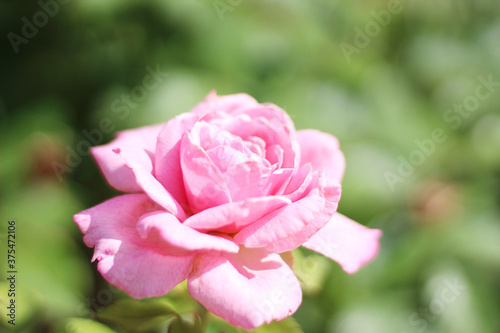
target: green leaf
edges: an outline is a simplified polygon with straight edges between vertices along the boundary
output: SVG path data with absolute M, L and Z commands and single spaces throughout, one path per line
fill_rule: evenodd
M 90 332 L 95 333 L 118 333 L 107 326 L 101 323 L 89 319 L 77 318 L 69 318 L 65 323 L 65 325 L 55 332 L 62 333 L 86 333 Z
M 289 317 L 281 321 L 277 322 L 273 322 L 269 324 L 265 324 L 253 330 L 249 331 L 239 327 L 235 327 L 219 317 L 218 317 L 210 313 L 209 317 L 209 321 L 207 326 L 206 333 L 243 333 L 247 332 L 258 333 L 304 333 L 293 317 Z
M 178 313 L 183 313 L 194 312 L 198 311 L 200 307 L 199 303 L 190 296 L 187 289 L 187 280 L 185 280 L 172 289 L 168 294 L 162 297 L 158 298 L 167 304 Z
M 248 331 L 242 328 L 236 327 L 230 324 L 226 321 L 219 317 L 211 313 L 207 313 L 207 323 L 206 332 L 204 333 L 243 333 L 248 332 Z
M 142 332 L 158 326 L 162 323 L 171 318 L 178 315 L 167 303 L 157 300 L 140 301 L 131 299 L 123 299 L 125 300 L 120 300 L 107 307 L 97 314 L 99 318 L 113 323 L 129 332 Z
M 168 329 L 168 333 L 203 333 L 201 329 L 198 325 L 193 325 L 179 317 L 175 318 L 174 318 L 170 324 Z

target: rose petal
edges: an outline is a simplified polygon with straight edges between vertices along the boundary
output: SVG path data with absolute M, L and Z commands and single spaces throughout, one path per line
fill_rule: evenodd
M 148 157 L 144 151 L 130 146 L 122 149 L 115 150 L 115 153 L 120 156 L 125 166 L 131 170 L 136 179 L 137 183 L 146 194 L 157 203 L 183 221 L 187 217 L 184 210 L 171 194 L 163 186 L 153 175 L 152 161 Z
M 272 145 L 266 148 L 266 157 L 271 164 L 275 165 L 279 168 L 281 168 L 283 164 L 283 162 L 284 150 L 278 145 Z
M 207 151 L 207 154 L 220 171 L 223 173 L 233 166 L 238 164 L 243 163 L 249 160 L 249 158 L 245 152 L 234 148 L 228 145 L 222 144 Z
M 316 171 L 316 175 L 305 197 L 291 204 L 277 210 L 265 216 L 242 230 L 233 237 L 235 241 L 247 247 L 264 247 L 277 253 L 293 250 L 299 246 L 318 230 L 325 225 L 336 209 L 340 196 L 340 186 L 324 188 L 322 177 Z
M 362 266 L 372 260 L 377 254 L 379 247 L 379 239 L 382 233 L 379 229 L 371 229 L 355 222 L 341 214 L 336 213 L 329 222 L 306 242 L 303 246 L 320 253 L 338 262 L 347 273 L 354 273 Z
M 234 117 L 229 119 L 223 118 L 211 121 L 218 127 L 240 137 L 244 140 L 251 141 L 251 137 L 258 137 L 266 143 L 266 147 L 271 147 L 275 145 L 279 146 L 283 151 L 282 163 L 281 168 L 294 168 L 296 155 L 293 144 L 296 141 L 291 137 L 291 133 L 287 127 L 282 124 L 276 122 L 272 122 L 263 117 L 253 118 L 246 114 L 241 113 Z M 266 157 L 272 164 L 280 162 L 277 154 L 276 149 L 272 149 Z
M 214 231 L 229 233 L 234 233 L 239 231 L 244 227 L 277 209 L 291 203 L 289 199 L 283 197 L 267 196 L 269 197 L 253 198 L 238 202 L 225 204 L 207 209 L 192 216 L 183 222 L 183 224 L 190 227 L 203 232 Z
M 300 147 L 296 139 L 296 131 L 293 122 L 286 112 L 274 104 L 264 103 L 257 107 L 239 108 L 235 114 L 235 115 L 242 114 L 249 115 L 252 119 L 265 118 L 274 127 L 283 129 L 290 141 L 291 150 L 294 154 L 293 155 L 288 152 L 287 151 L 285 164 L 283 164 L 283 159 L 284 149 L 280 152 L 272 151 L 269 154 L 269 148 L 273 145 L 268 143 L 268 159 L 273 164 L 277 162 L 279 163 L 279 167 L 293 167 L 299 165 L 300 157 Z M 283 147 L 288 151 L 288 144 Z
M 226 184 L 230 192 L 232 201 L 239 201 L 254 197 L 265 196 L 268 192 L 272 185 L 269 181 L 272 170 L 270 167 L 265 167 L 259 162 L 250 161 L 248 162 L 238 164 L 228 169 L 223 175 Z
M 326 174 L 328 184 L 340 184 L 345 168 L 345 159 L 343 154 L 340 150 L 338 140 L 329 134 L 314 130 L 301 130 L 297 132 L 297 141 L 299 142 L 301 154 L 300 164 L 303 165 L 307 163 L 311 163 L 313 167 L 313 170 L 323 170 Z
M 87 246 L 95 247 L 93 259 L 99 260 L 98 269 L 108 282 L 125 291 L 133 297 L 138 298 L 164 295 L 180 282 L 186 279 L 191 268 L 194 256 L 169 256 L 157 252 L 147 239 L 142 239 L 136 229 L 137 222 L 142 215 L 160 208 L 144 194 L 130 194 L 116 197 L 87 210 L 75 215 L 74 219 L 84 235 L 84 240 Z
M 280 320 L 294 313 L 300 304 L 302 296 L 300 286 L 293 272 L 277 254 L 270 254 L 260 249 L 242 249 L 237 255 L 222 254 L 218 256 L 208 254 L 197 257 L 195 261 L 193 272 L 188 279 L 188 289 L 191 295 L 211 312 L 232 324 L 247 329 L 252 329 L 273 320 Z
M 188 277 L 195 255 L 175 256 L 166 255 L 129 243 L 120 245 L 120 250 L 117 254 L 103 257 L 98 264 L 98 270 L 109 283 L 127 292 L 133 298 L 158 297 L 166 294 L 178 284 L 183 281 Z
M 183 172 L 184 182 L 188 199 L 192 212 L 196 213 L 205 209 L 227 203 L 231 201 L 230 191 L 224 181 L 223 176 L 204 150 L 199 146 L 192 142 L 189 131 L 182 139 L 181 148 L 181 164 Z
M 298 200 L 304 196 L 305 191 L 309 188 L 311 183 L 313 179 L 313 172 L 311 164 L 307 163 L 308 164 L 303 165 L 298 169 L 296 173 L 293 174 L 284 192 L 285 195 L 294 202 Z
M 106 201 L 92 208 L 85 210 L 74 216 L 74 220 L 84 235 L 84 242 L 89 247 L 94 247 L 103 237 L 113 236 L 115 232 L 122 237 L 124 237 L 130 234 L 138 235 L 135 229 L 139 217 L 147 213 L 157 210 L 158 206 L 145 194 L 127 194 L 116 197 Z M 97 222 L 102 221 L 103 225 Z
M 265 118 L 272 122 L 278 123 L 285 126 L 289 132 L 295 132 L 295 127 L 293 122 L 289 116 L 284 110 L 277 106 L 273 104 L 269 103 L 264 103 L 266 104 L 261 104 L 255 107 L 248 105 L 244 108 L 239 109 L 234 113 L 237 114 L 244 113 L 248 115 L 252 118 L 264 117 Z
M 210 112 L 219 111 L 231 113 L 242 107 L 256 106 L 260 104 L 252 97 L 246 94 L 242 93 L 223 96 L 217 96 L 216 92 L 212 90 L 206 97 L 203 102 L 199 103 L 196 107 L 191 110 L 191 112 L 199 116 L 202 116 Z
M 289 235 L 288 237 L 280 239 L 267 245 L 266 249 L 273 252 L 280 253 L 293 250 L 302 244 L 306 241 L 319 230 L 325 226 L 337 209 L 340 196 L 340 186 L 328 186 L 324 188 L 323 193 L 325 200 L 325 204 L 323 208 L 313 221 L 305 225 L 297 231 Z
M 150 161 L 155 152 L 156 138 L 165 124 L 158 124 L 160 125 L 149 126 L 118 132 L 115 139 L 108 144 L 94 147 L 90 150 L 93 156 L 109 184 L 118 190 L 126 192 L 142 192 L 141 188 L 137 183 L 135 177 L 129 168 L 125 167 L 121 158 L 114 153 L 113 150 L 131 147 L 135 149 L 144 151 L 148 160 Z
M 137 229 L 142 238 L 145 238 L 156 243 L 159 252 L 171 255 L 177 255 L 188 254 L 194 251 L 205 250 L 223 251 L 228 252 L 237 253 L 239 249 L 238 245 L 230 240 L 218 236 L 201 233 L 182 223 L 170 213 L 160 211 L 147 214 L 142 216 L 137 225 Z
M 182 136 L 193 127 L 198 118 L 195 114 L 185 113 L 174 118 L 168 122 L 158 136 L 158 140 L 156 144 L 156 151 L 154 163 L 154 176 L 176 200 L 180 205 L 186 209 L 188 205 L 183 179 L 180 158 L 180 149 Z
M 291 179 L 294 171 L 294 169 L 288 168 L 278 169 L 271 174 L 269 178 L 269 182 L 270 186 L 268 194 L 271 195 L 278 195 L 278 196 L 283 194 Z

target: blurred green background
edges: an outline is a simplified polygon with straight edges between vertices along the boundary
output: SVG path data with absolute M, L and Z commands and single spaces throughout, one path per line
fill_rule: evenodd
M 87 151 L 90 144 L 85 132 L 97 133 L 91 145 L 109 142 L 117 130 L 163 122 L 191 108 L 214 88 L 220 94 L 247 92 L 261 102 L 272 102 L 287 110 L 298 129 L 315 128 L 337 136 L 348 161 L 339 211 L 364 224 L 384 231 L 378 258 L 354 275 L 346 275 L 337 264 L 305 250 L 296 251 L 296 272 L 303 281 L 304 299 L 294 318 L 305 333 L 500 332 L 500 1 L 490 0 L 430 0 L 412 1 L 358 0 L 342 1 L 254 0 L 48 1 L 0 1 L 1 44 L 0 49 L 0 237 L 1 245 L 0 277 L 0 332 L 8 331 L 6 265 L 7 220 L 17 221 L 17 307 L 16 332 L 122 332 L 109 315 L 107 320 L 103 308 L 119 300 L 128 303 L 128 297 L 105 282 L 90 262 L 92 250 L 86 247 L 71 215 L 117 194 L 106 183 Z M 182 287 L 164 298 L 176 311 L 183 307 Z M 149 71 L 161 71 L 154 89 L 141 88 Z M 261 328 L 261 332 L 299 331 L 291 320 L 286 325 Z M 210 331 L 231 331 L 220 322 L 210 326 Z M 129 308 L 144 306 L 133 301 Z

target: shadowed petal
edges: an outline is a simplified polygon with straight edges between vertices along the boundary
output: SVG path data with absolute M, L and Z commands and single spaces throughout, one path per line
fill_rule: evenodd
M 187 133 L 182 140 L 181 149 L 181 165 L 183 170 L 184 182 L 188 199 L 193 213 L 196 213 L 205 209 L 227 203 L 231 201 L 231 197 L 229 191 L 221 173 L 207 154 L 201 147 L 192 142 L 190 133 Z
M 215 256 L 210 254 L 202 255 L 196 258 L 193 268 L 193 272 L 188 279 L 188 289 L 191 295 L 211 312 L 234 325 L 248 329 L 252 329 L 273 320 L 280 320 L 294 313 L 300 304 L 302 296 L 300 286 L 293 272 L 277 254 L 270 254 L 262 249 L 243 249 L 237 254 L 222 254 Z
M 154 163 L 154 173 L 155 177 L 176 200 L 185 208 L 188 206 L 187 198 L 185 192 L 180 159 L 180 148 L 182 136 L 193 127 L 198 118 L 197 116 L 191 113 L 185 113 L 174 118 L 168 122 L 158 136 L 158 140 L 156 144 L 156 151 Z

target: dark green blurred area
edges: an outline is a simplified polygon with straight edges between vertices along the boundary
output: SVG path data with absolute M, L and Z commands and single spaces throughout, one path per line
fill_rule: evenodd
M 178 113 L 187 112 L 213 88 L 220 94 L 247 92 L 261 102 L 269 101 L 282 107 L 291 115 L 298 129 L 315 128 L 337 136 L 348 161 L 339 211 L 360 223 L 384 230 L 379 257 L 359 272 L 348 276 L 338 265 L 308 251 L 296 252 L 296 271 L 304 283 L 304 302 L 294 317 L 306 333 L 500 332 L 500 323 L 500 37 L 500 2 L 492 0 L 401 1 L 399 13 L 389 12 L 390 2 L 378 0 L 327 1 L 313 0 L 234 1 L 169 0 L 147 1 L 65 1 L 46 21 L 33 36 L 11 44 L 13 33 L 22 38 L 25 20 L 43 23 L 42 6 L 35 1 L 0 1 L 1 42 L 0 47 L 0 227 L 1 257 L 6 253 L 7 220 L 16 220 L 18 284 L 16 332 L 120 332 L 112 323 L 109 328 L 79 318 L 95 319 L 95 312 L 126 295 L 105 283 L 90 261 L 92 250 L 86 248 L 72 215 L 118 194 L 108 187 L 88 152 L 87 132 L 102 133 L 94 138 L 98 144 L 109 142 L 118 130 L 167 121 Z M 132 94 L 152 69 L 162 71 L 158 86 L 126 104 L 122 96 Z M 9 329 L 5 312 L 7 303 L 6 260 L 0 260 L 1 331 Z M 446 138 L 436 143 L 431 133 L 440 128 Z M 68 167 L 56 173 L 54 161 Z M 113 130 L 101 131 L 103 118 Z

